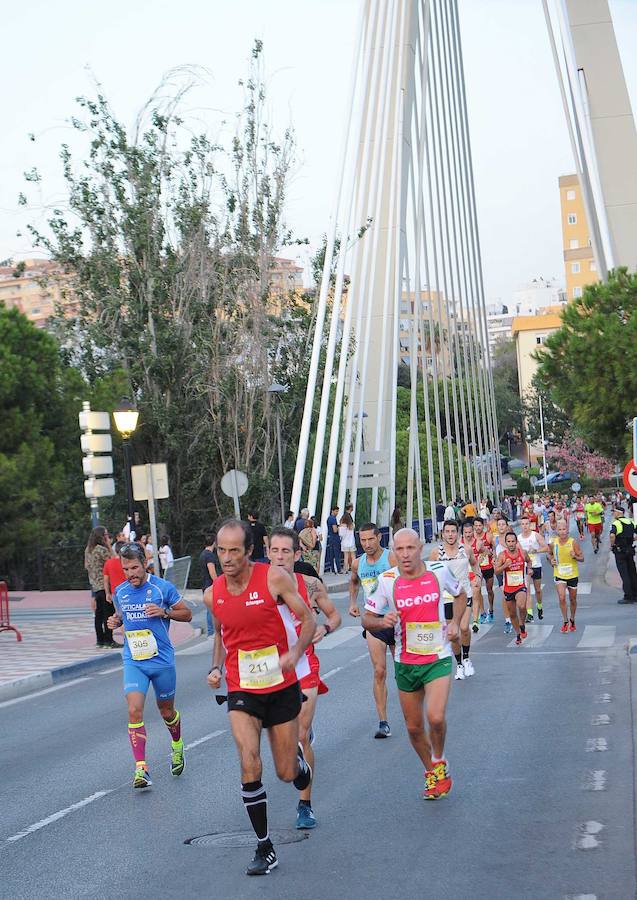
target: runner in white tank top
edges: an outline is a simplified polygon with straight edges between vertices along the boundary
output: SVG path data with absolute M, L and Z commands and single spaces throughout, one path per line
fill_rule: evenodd
M 470 627 L 472 600 L 472 590 L 470 580 L 471 571 L 475 577 L 480 578 L 480 570 L 472 550 L 460 544 L 460 536 L 458 523 L 454 521 L 445 521 L 442 534 L 443 539 L 438 546 L 432 549 L 429 560 L 444 562 L 467 594 L 467 607 L 461 619 L 459 639 L 452 640 L 451 644 L 457 664 L 454 680 L 462 680 L 473 675 L 475 670 L 469 657 L 470 653 L 471 632 Z

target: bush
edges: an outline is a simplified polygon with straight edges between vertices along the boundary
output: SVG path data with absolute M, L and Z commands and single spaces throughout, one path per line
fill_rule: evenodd
M 533 490 L 529 477 L 525 476 L 520 476 L 517 480 L 517 493 L 520 494 L 524 493 L 531 494 Z

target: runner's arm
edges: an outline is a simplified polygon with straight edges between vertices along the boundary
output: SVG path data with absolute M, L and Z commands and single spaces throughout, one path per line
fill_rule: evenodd
M 507 566 L 508 559 L 504 557 L 504 553 L 499 553 L 494 558 L 494 570 L 496 574 L 500 574 L 506 570 Z M 503 561 L 499 562 L 499 557 L 503 557 Z
M 315 644 L 327 635 L 339 627 L 341 623 L 341 616 L 328 596 L 327 591 L 324 585 L 319 579 L 309 576 L 303 576 L 305 581 L 310 601 L 312 605 L 316 605 L 326 618 L 325 623 L 318 624 L 311 642 Z
M 279 597 L 295 615 L 301 626 L 297 641 L 291 649 L 280 658 L 282 671 L 291 671 L 302 656 L 312 639 L 315 629 L 315 620 L 313 614 L 299 594 L 296 582 L 289 573 L 279 566 L 270 566 L 267 575 L 268 588 L 273 597 Z
M 192 611 L 182 599 L 167 608 L 159 606 L 155 604 L 148 604 L 146 607 L 146 615 L 150 617 L 156 617 L 168 619 L 181 622 L 190 622 L 192 618 Z
M 359 560 L 355 559 L 352 565 L 349 586 L 349 615 L 357 617 L 361 614 L 357 603 L 357 599 L 360 586 L 360 580 L 358 576 L 358 564 Z
M 110 580 L 108 575 L 104 571 L 103 576 L 105 593 L 107 602 L 112 604 L 112 594 L 110 588 Z
M 584 555 L 581 547 L 579 543 L 576 539 L 573 539 L 572 556 L 576 561 L 583 562 L 584 560 Z
M 223 665 L 225 661 L 226 653 L 221 634 L 221 624 L 215 618 L 214 623 L 215 630 L 214 635 L 212 661 L 211 669 L 207 678 L 208 685 L 213 689 L 217 689 L 221 683 Z M 209 601 L 212 603 L 212 594 Z

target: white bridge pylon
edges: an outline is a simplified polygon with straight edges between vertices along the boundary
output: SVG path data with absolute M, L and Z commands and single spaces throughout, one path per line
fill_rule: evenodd
M 328 236 L 291 503 L 294 512 L 305 506 L 325 522 L 335 498 L 342 512 L 348 500 L 379 524 L 386 525 L 399 497 L 408 523 L 414 518 L 414 504 L 422 535 L 426 516 L 435 521 L 436 499 L 500 497 L 501 475 L 463 71 L 457 0 L 363 0 L 350 96 L 347 108 L 338 191 Z M 408 366 L 410 379 L 408 439 L 404 429 L 397 442 L 398 365 Z M 323 338 L 329 313 L 328 338 Z

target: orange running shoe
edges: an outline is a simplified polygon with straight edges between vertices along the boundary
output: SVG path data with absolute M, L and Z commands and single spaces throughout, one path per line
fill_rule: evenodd
M 425 772 L 426 787 L 422 797 L 426 800 L 436 800 L 446 796 L 451 791 L 452 785 L 452 780 L 449 776 L 446 760 L 441 760 L 434 763 L 432 770 Z
M 569 626 L 567 622 L 564 622 L 564 623 L 560 630 L 562 632 L 561 633 L 565 634 L 569 632 Z
M 570 626 L 569 628 L 570 632 L 574 632 L 576 631 L 576 627 L 575 622 L 571 620 Z

